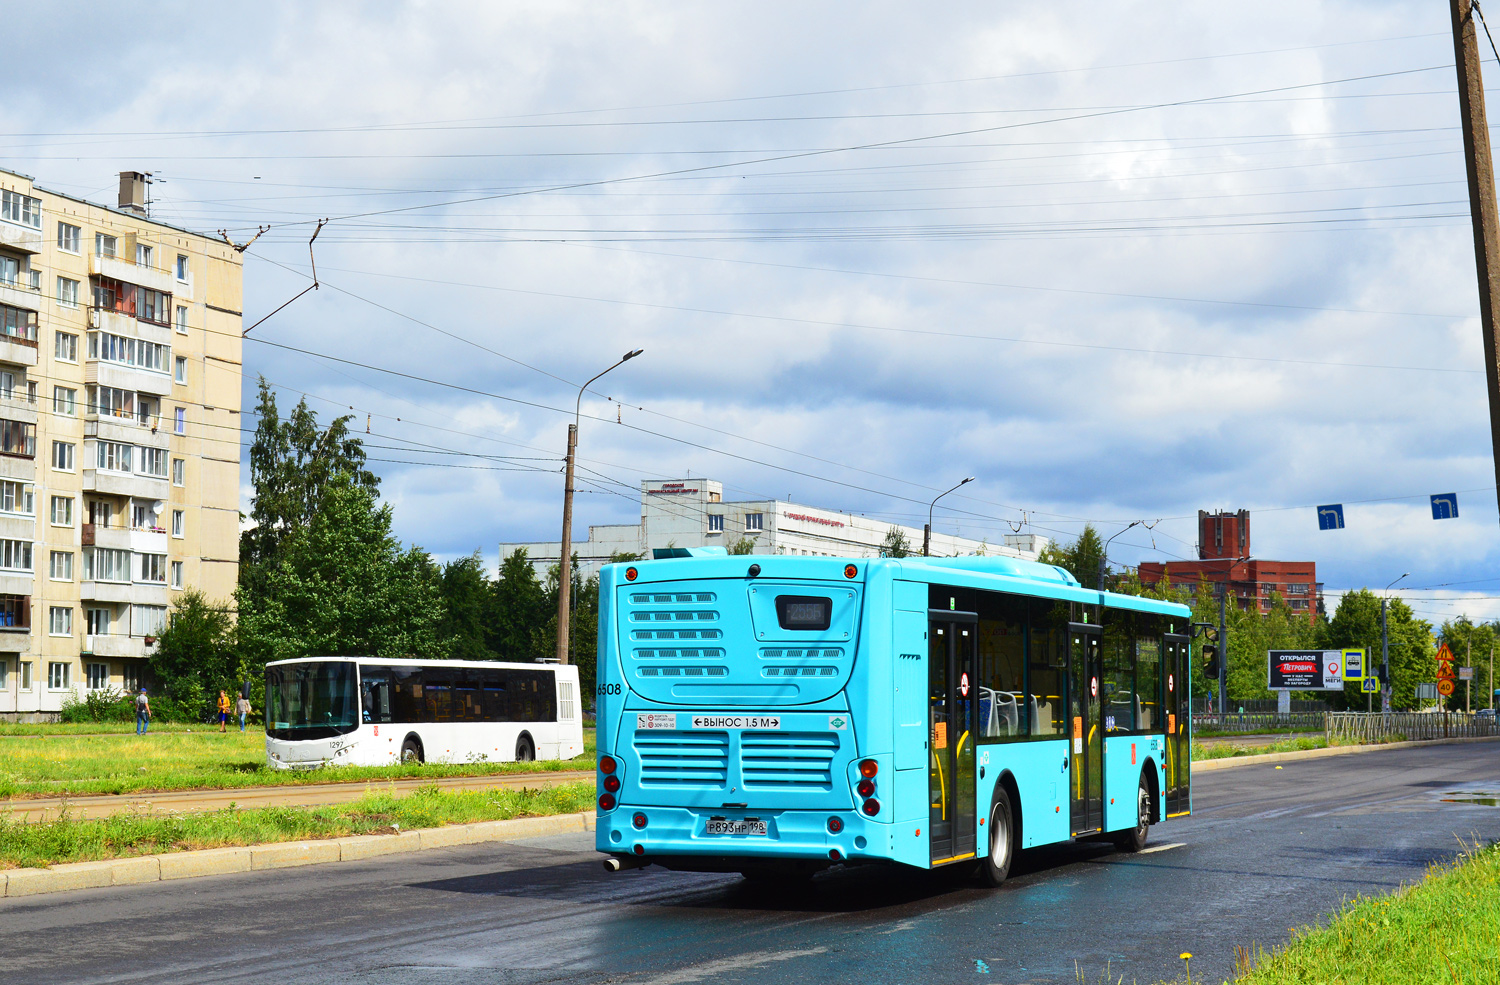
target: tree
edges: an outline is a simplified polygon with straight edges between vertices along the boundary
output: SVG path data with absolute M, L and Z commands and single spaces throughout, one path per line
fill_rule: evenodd
M 1070 572 L 1084 588 L 1095 588 L 1099 578 L 1099 565 L 1104 553 L 1104 545 L 1098 533 L 1090 524 L 1086 524 L 1075 541 L 1065 546 L 1050 544 L 1043 550 L 1039 558 L 1040 562 L 1056 565 Z
M 307 524 L 322 511 L 329 488 L 350 483 L 375 497 L 380 479 L 364 467 L 366 459 L 361 440 L 349 434 L 350 415 L 337 418 L 321 430 L 304 397 L 285 421 L 280 418 L 274 393 L 263 376 L 259 381 L 258 424 L 250 452 L 251 475 L 255 490 L 251 513 L 252 527 L 241 534 L 241 583 L 254 582 L 277 556 L 283 541 L 295 530 Z
M 880 547 L 880 556 L 890 558 L 902 558 L 911 556 L 912 552 L 909 542 L 903 530 L 893 525 L 888 530 Z
M 502 661 L 532 661 L 537 650 L 538 637 L 548 624 L 548 609 L 545 590 L 539 582 L 525 548 L 520 548 L 503 559 L 492 591 L 493 605 L 486 641 L 489 649 Z M 551 618 L 555 620 L 555 598 Z
M 1430 623 L 1417 619 L 1406 604 L 1398 598 L 1387 603 L 1387 626 L 1389 641 L 1392 705 L 1397 711 L 1416 708 L 1415 685 L 1436 680 L 1435 648 Z M 1323 635 L 1323 645 L 1330 649 L 1363 647 L 1378 674 L 1381 657 L 1380 598 L 1367 588 L 1344 594 Z M 1358 692 L 1345 688 L 1345 706 L 1358 707 L 1364 704 Z
M 492 603 L 493 590 L 487 577 L 480 552 L 476 550 L 472 555 L 454 560 L 443 566 L 438 579 L 438 589 L 443 605 L 443 613 L 438 632 L 454 659 L 477 660 L 495 659 L 487 641 L 487 619 Z
M 177 597 L 166 627 L 158 641 L 150 666 L 158 688 L 157 711 L 162 718 L 182 717 L 198 720 L 218 690 L 236 691 L 240 681 L 259 675 L 256 670 L 242 665 L 236 643 L 234 625 L 224 605 L 211 602 L 197 589 L 189 588 Z
M 742 537 L 728 547 L 728 554 L 733 555 L 750 555 L 755 553 L 755 542 L 747 537 Z
M 281 540 L 275 557 L 266 563 L 263 582 L 239 589 L 241 638 L 247 653 L 262 662 L 316 655 L 360 655 L 432 658 L 447 657 L 447 649 L 437 632 L 445 614 L 433 563 L 420 548 L 404 549 L 391 532 L 391 506 L 377 506 L 374 493 L 347 473 L 322 490 L 321 504 L 304 526 L 290 529 Z

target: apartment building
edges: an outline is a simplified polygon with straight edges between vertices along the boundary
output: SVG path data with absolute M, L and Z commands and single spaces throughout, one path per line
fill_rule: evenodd
M 67 699 L 100 688 L 133 689 L 144 679 L 153 646 L 180 591 L 196 586 L 212 599 L 229 599 L 237 580 L 241 402 L 242 260 L 227 243 L 148 218 L 146 174 L 123 172 L 116 208 L 38 187 L 31 178 L 0 169 L 0 720 L 55 713 Z

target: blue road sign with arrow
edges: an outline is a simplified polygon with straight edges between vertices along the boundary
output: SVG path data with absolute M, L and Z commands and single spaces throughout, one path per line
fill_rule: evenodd
M 1319 530 L 1343 529 L 1345 526 L 1343 508 L 1342 504 L 1331 504 L 1317 507 Z
M 1432 516 L 1434 520 L 1457 518 L 1459 514 L 1456 493 L 1438 494 L 1430 496 Z

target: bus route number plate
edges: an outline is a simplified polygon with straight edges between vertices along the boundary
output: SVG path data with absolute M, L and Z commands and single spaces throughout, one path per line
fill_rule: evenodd
M 763 820 L 751 818 L 745 819 L 711 818 L 706 822 L 706 835 L 758 835 L 763 836 L 767 834 L 767 823 Z

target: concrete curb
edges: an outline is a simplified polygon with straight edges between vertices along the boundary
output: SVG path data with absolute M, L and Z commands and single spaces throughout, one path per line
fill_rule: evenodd
M 353 836 L 335 839 L 242 846 L 111 860 L 59 864 L 51 867 L 0 870 L 0 897 L 20 897 L 100 887 L 135 885 L 161 881 L 363 859 L 377 856 L 488 842 L 502 842 L 558 834 L 594 830 L 596 817 L 593 811 L 571 814 L 473 823 L 379 835 Z
M 1241 756 L 1193 762 L 1191 768 L 1193 773 L 1256 765 L 1262 765 L 1338 756 L 1369 753 L 1379 751 L 1500 740 L 1500 736 L 1488 736 L 1408 741 L 1380 744 L 1370 744 Z

